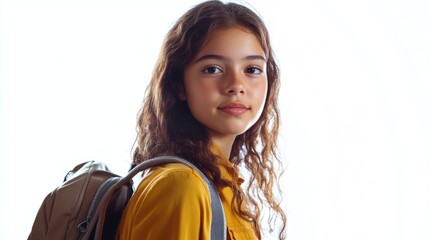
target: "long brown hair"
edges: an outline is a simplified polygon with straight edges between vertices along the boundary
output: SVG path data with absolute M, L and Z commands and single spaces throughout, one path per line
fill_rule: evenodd
M 278 174 L 275 170 L 281 163 L 277 154 L 277 138 L 279 130 L 279 111 L 277 103 L 279 88 L 279 70 L 274 58 L 267 29 L 259 16 L 245 6 L 233 3 L 225 4 L 219 1 L 207 1 L 197 5 L 184 14 L 175 24 L 167 34 L 154 70 L 152 78 L 147 90 L 143 105 L 139 113 L 137 129 L 138 133 L 134 156 L 133 165 L 150 158 L 161 155 L 177 155 L 185 158 L 192 162 L 211 177 L 214 183 L 219 187 L 230 186 L 233 191 L 233 209 L 239 216 L 251 222 L 258 237 L 261 238 L 261 207 L 267 204 L 270 211 L 269 220 L 279 216 L 282 223 L 279 233 L 279 239 L 285 239 L 286 216 L 273 192 L 274 188 L 280 190 L 278 183 Z M 215 29 L 238 26 L 246 28 L 256 36 L 265 52 L 267 59 L 267 68 L 268 90 L 266 102 L 261 116 L 257 122 L 243 134 L 237 136 L 234 142 L 230 156 L 231 163 L 236 166 L 243 164 L 250 173 L 250 179 L 245 192 L 227 180 L 221 178 L 219 167 L 216 163 L 216 157 L 209 149 L 210 141 L 205 127 L 193 117 L 185 101 L 180 101 L 179 94 L 184 88 L 183 75 L 185 67 L 189 64 L 198 51 L 205 40 Z

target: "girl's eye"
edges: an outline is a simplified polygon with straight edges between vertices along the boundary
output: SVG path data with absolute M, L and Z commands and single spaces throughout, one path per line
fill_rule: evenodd
M 262 70 L 260 68 L 256 67 L 250 67 L 248 68 L 247 68 L 245 72 L 251 74 L 261 74 L 262 72 Z
M 213 66 L 212 66 L 205 68 L 203 71 L 204 73 L 213 74 L 221 73 L 221 69 L 219 67 Z

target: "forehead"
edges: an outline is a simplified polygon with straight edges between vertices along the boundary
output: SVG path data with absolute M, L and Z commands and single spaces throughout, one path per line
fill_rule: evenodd
M 244 27 L 234 26 L 235 27 L 221 28 L 217 29 L 210 33 L 204 41 L 201 46 L 196 55 L 194 59 L 206 54 L 217 54 L 227 56 L 232 58 L 237 57 L 243 57 L 247 55 L 260 55 L 264 57 L 266 56 L 259 40 L 254 33 Z

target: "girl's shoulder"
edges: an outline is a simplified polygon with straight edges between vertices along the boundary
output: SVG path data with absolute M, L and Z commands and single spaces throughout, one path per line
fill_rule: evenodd
M 120 239 L 132 239 L 131 235 L 136 236 L 141 239 L 157 239 L 207 239 L 210 233 L 210 221 L 211 217 L 210 206 L 210 194 L 207 186 L 203 179 L 196 170 L 181 164 L 173 163 L 175 164 L 167 164 L 151 169 L 139 184 L 128 205 L 123 216 L 119 231 Z M 201 223 L 196 225 L 195 216 L 201 216 Z M 189 234 L 194 237 L 189 238 Z
M 171 163 L 162 165 L 152 169 L 148 172 L 137 188 L 136 193 L 140 192 L 143 194 L 148 194 L 149 192 L 158 191 L 164 192 L 166 194 L 170 195 L 176 193 L 182 195 L 188 193 L 195 196 L 208 195 L 209 191 L 207 185 L 202 177 L 197 170 L 180 163 Z

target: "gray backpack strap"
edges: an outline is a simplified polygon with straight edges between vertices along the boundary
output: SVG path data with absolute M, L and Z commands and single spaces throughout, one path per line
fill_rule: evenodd
M 186 165 L 198 171 L 206 183 L 210 193 L 211 205 L 212 218 L 211 227 L 211 240 L 226 240 L 226 222 L 223 207 L 219 195 L 215 186 L 198 168 L 188 161 L 184 159 L 180 158 L 176 156 L 160 156 L 145 161 L 141 163 L 136 166 L 125 176 L 120 180 L 114 186 L 109 189 L 110 192 L 106 193 L 106 196 L 109 196 L 114 191 L 125 183 L 131 181 L 131 179 L 139 173 L 147 169 L 158 165 L 170 163 L 181 163 Z M 94 239 L 99 239 L 100 231 L 96 231 Z M 102 198 L 101 206 L 106 205 L 107 199 Z M 102 226 L 103 222 L 99 218 L 98 225 Z M 97 230 L 102 228 L 101 227 L 97 227 Z
M 223 207 L 218 193 L 216 188 L 212 182 L 197 168 L 196 168 L 201 174 L 205 180 L 208 186 L 210 192 L 211 202 L 212 221 L 211 226 L 211 240 L 215 240 L 220 239 L 226 240 L 226 222 Z

